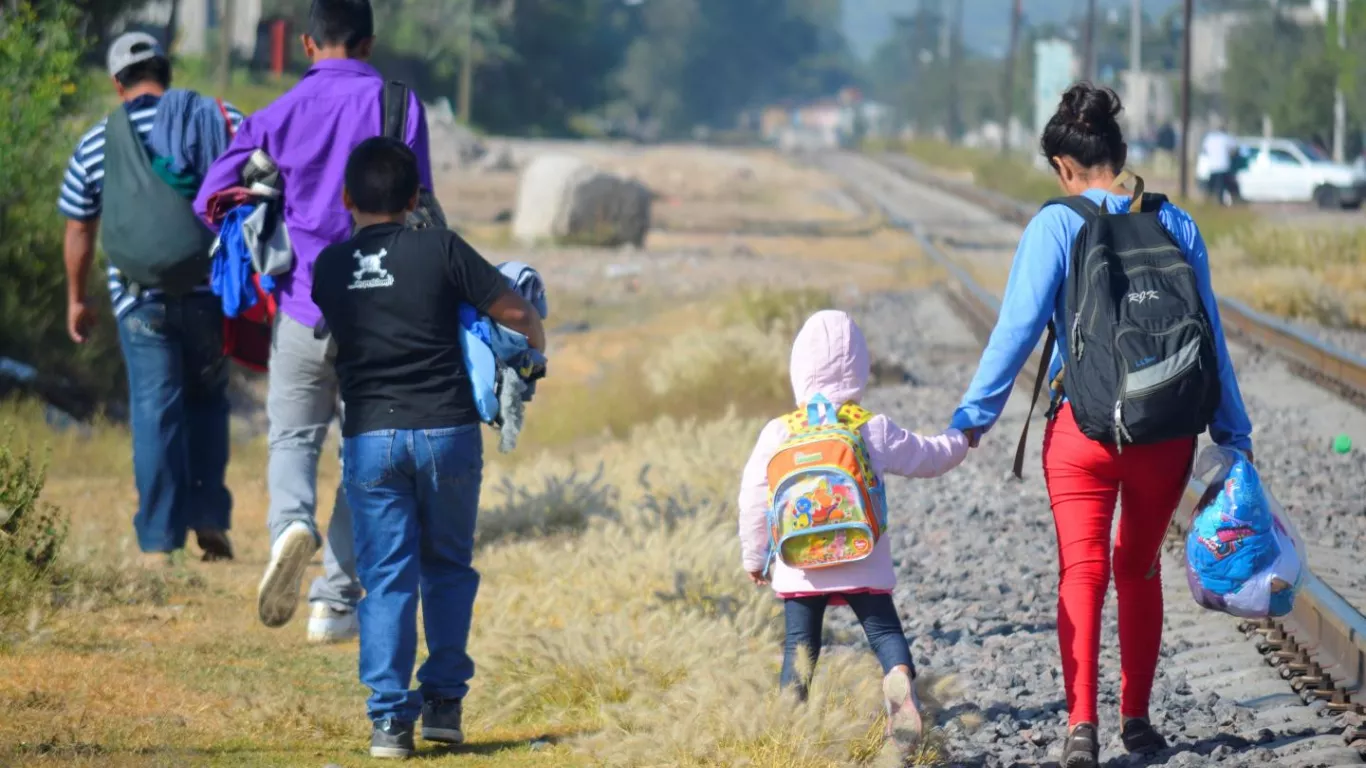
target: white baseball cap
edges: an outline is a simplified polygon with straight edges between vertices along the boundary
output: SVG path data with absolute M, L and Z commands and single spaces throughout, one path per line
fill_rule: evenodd
M 109 74 L 115 77 L 126 68 L 154 58 L 167 58 L 160 44 L 154 36 L 144 32 L 127 32 L 114 40 L 109 49 L 107 61 Z

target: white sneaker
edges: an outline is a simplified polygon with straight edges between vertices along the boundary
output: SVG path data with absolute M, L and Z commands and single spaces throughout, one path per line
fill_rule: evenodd
M 307 632 L 307 638 L 310 643 L 336 643 L 345 642 L 357 637 L 359 633 L 358 613 L 354 610 L 339 610 L 324 602 L 318 601 L 311 603 Z
M 884 703 L 887 719 L 885 736 L 904 751 L 909 751 L 922 736 L 923 726 L 920 704 L 913 679 L 905 671 L 895 670 L 885 676 L 883 683 Z
M 258 590 L 258 615 L 265 625 L 272 628 L 283 626 L 291 619 L 298 605 L 303 575 L 312 557 L 319 547 L 319 542 L 309 525 L 301 521 L 295 521 L 288 526 L 272 546 L 271 558 Z

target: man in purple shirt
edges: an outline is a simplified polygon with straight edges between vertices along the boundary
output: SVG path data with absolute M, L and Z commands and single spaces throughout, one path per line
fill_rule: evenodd
M 342 201 L 344 170 L 351 151 L 365 139 L 382 134 L 383 77 L 367 63 L 374 41 L 373 14 L 369 0 L 314 0 L 303 45 L 313 65 L 300 82 L 275 102 L 243 122 L 227 152 L 214 163 L 195 202 L 195 209 L 205 219 L 208 200 L 216 193 L 240 185 L 240 173 L 253 151 L 260 149 L 272 158 L 280 168 L 284 194 L 284 218 L 295 253 L 292 271 L 277 278 L 279 309 L 269 366 L 267 412 L 269 420 L 268 521 L 273 542 L 270 560 L 258 591 L 258 614 L 266 626 L 282 627 L 295 613 L 304 572 L 321 542 L 316 522 L 318 460 L 326 434 L 339 406 L 333 343 L 314 331 L 322 315 L 310 297 L 315 260 L 325 247 L 349 239 L 353 223 Z M 312 642 L 333 642 L 353 638 L 358 632 L 355 609 L 362 593 L 356 574 L 350 510 L 339 488 L 323 554 L 325 573 L 311 585 L 308 637 Z M 432 189 L 427 130 L 422 103 L 412 95 L 405 142 L 417 155 L 421 184 Z

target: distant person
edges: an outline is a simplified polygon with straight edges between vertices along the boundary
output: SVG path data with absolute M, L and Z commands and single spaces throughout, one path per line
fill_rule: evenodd
M 202 217 L 212 195 L 238 185 L 241 170 L 257 148 L 272 157 L 280 171 L 284 192 L 284 217 L 295 253 L 293 270 L 277 278 L 280 308 L 269 364 L 267 411 L 269 421 L 268 520 L 272 542 L 270 559 L 258 590 L 258 615 L 266 627 L 284 626 L 296 611 L 303 574 L 321 542 L 316 521 L 318 460 L 331 422 L 338 411 L 338 386 L 333 364 L 334 344 L 315 329 L 322 315 L 310 296 L 315 259 L 324 248 L 347 239 L 352 231 L 351 218 L 342 204 L 343 172 L 349 153 L 365 139 L 382 134 L 382 97 L 385 81 L 367 61 L 374 43 L 373 11 L 369 0 L 314 0 L 302 44 L 313 65 L 296 86 L 245 122 L 227 153 L 214 164 L 195 203 Z M 324 555 L 324 574 L 312 583 L 308 640 L 333 643 L 357 636 L 355 607 L 362 594 L 356 576 L 349 508 L 339 488 L 328 529 Z M 406 143 L 415 151 L 422 185 L 431 188 L 425 113 L 415 94 L 409 101 Z
M 343 403 L 343 487 L 353 515 L 358 571 L 366 594 L 359 607 L 360 679 L 372 691 L 367 710 L 373 724 L 371 756 L 403 759 L 414 752 L 414 723 L 421 714 L 423 739 L 441 743 L 462 742 L 462 702 L 474 671 L 466 647 L 479 577 L 471 564 L 483 466 L 480 420 L 464 359 L 455 308 L 465 303 L 526 337 L 533 348 L 544 351 L 545 339 L 539 312 L 509 285 L 505 277 L 455 234 L 443 228 L 407 229 L 403 222 L 417 204 L 420 173 L 417 156 L 400 141 L 374 137 L 358 145 L 345 168 L 345 201 L 359 229 L 353 238 L 324 250 L 316 261 L 311 292 L 337 344 L 336 362 Z M 419 601 L 422 607 L 429 655 L 419 672 L 420 693 L 408 690 L 417 650 Z
M 1171 123 L 1165 123 L 1157 130 L 1155 145 L 1161 150 L 1167 152 L 1175 152 L 1177 149 L 1177 133 L 1174 127 Z
M 1216 202 L 1223 204 L 1237 201 L 1236 172 L 1234 165 L 1240 149 L 1235 139 L 1223 130 L 1221 125 L 1216 121 L 1213 128 L 1204 137 L 1201 147 L 1201 154 L 1205 160 L 1208 171 L 1207 189 L 1209 194 Z
M 229 535 L 232 499 L 224 478 L 229 456 L 228 362 L 224 354 L 220 301 L 210 291 L 208 254 L 213 235 L 195 218 L 191 202 L 214 154 L 225 149 L 231 131 L 243 118 L 234 107 L 185 90 L 171 89 L 172 64 L 154 37 L 135 31 L 116 38 L 108 52 L 108 71 L 122 103 L 81 138 L 64 176 L 57 207 L 67 220 L 64 251 L 68 288 L 68 333 L 77 344 L 86 342 L 95 319 L 86 292 L 98 232 L 108 260 L 107 279 L 129 385 L 134 478 L 139 498 L 133 525 L 147 566 L 164 566 L 193 529 L 205 560 L 233 559 Z
M 1065 768 L 1094 768 L 1099 750 L 1097 691 L 1102 606 L 1113 569 L 1118 602 L 1122 680 L 1119 707 L 1122 743 L 1132 753 L 1160 752 L 1168 743 L 1150 723 L 1149 703 L 1161 642 L 1163 607 L 1159 550 L 1190 473 L 1197 437 L 1208 430 L 1212 442 L 1252 456 L 1251 428 L 1224 338 L 1203 238 L 1189 214 L 1156 195 L 1139 199 L 1113 192 L 1128 153 L 1117 119 L 1122 106 L 1113 91 L 1081 83 L 1068 89 L 1041 136 L 1041 149 L 1068 198 L 1045 206 L 1026 227 L 1017 250 L 998 320 L 979 367 L 951 422 L 975 444 L 1000 417 L 1017 376 L 1048 327 L 1046 380 L 1055 383 L 1043 445 L 1043 469 L 1057 534 L 1060 577 L 1057 627 L 1070 725 L 1061 763 Z M 1107 272 L 1091 261 L 1071 273 L 1072 251 L 1082 236 L 1084 250 L 1118 247 L 1119 239 L 1091 240 L 1123 230 L 1129 248 L 1144 255 L 1139 271 Z M 1112 553 L 1109 538 L 1117 500 L 1123 508 Z M 1114 221 L 1109 229 L 1086 226 L 1102 214 Z
M 799 531 L 849 516 L 856 495 L 867 492 L 874 507 L 882 504 L 882 483 L 887 475 L 928 478 L 945 474 L 963 461 L 968 449 L 966 437 L 956 428 L 934 437 L 923 437 L 902 428 L 885 415 L 873 415 L 860 408 L 870 374 L 870 356 L 861 330 L 846 313 L 827 310 L 812 315 L 798 333 L 791 354 L 791 379 L 798 411 L 770 422 L 763 429 L 743 471 L 739 499 L 739 527 L 743 567 L 756 584 L 769 583 L 784 603 L 786 630 L 780 686 L 793 689 L 804 700 L 820 650 L 824 614 L 828 605 L 848 604 L 854 611 L 883 670 L 884 705 L 888 714 L 887 735 L 904 749 L 921 736 L 922 716 L 915 690 L 916 671 L 892 595 L 897 580 L 888 536 L 881 536 L 869 547 L 866 538 L 840 532 L 811 559 L 821 560 L 820 567 L 801 567 L 802 552 L 790 563 L 777 554 L 785 546 L 773 541 L 768 522 L 770 495 L 779 481 L 772 468 L 793 432 L 828 405 L 829 417 L 853 432 L 866 451 L 871 474 L 859 487 L 839 486 L 817 477 L 796 478 L 791 498 L 781 494 L 774 502 L 780 523 Z M 894 507 L 885 506 L 884 521 L 891 525 Z

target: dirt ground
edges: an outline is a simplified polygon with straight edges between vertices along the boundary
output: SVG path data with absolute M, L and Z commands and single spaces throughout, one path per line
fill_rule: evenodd
M 481 675 L 469 705 L 472 745 L 455 753 L 423 752 L 435 765 L 588 765 L 580 739 L 596 738 L 611 751 L 608 713 L 629 714 L 652 764 L 681 764 L 659 745 L 680 734 L 661 689 L 625 703 L 620 690 L 702 678 L 739 681 L 766 692 L 774 653 L 770 601 L 761 601 L 732 562 L 733 524 L 724 508 L 695 499 L 730 495 L 736 469 L 763 418 L 791 405 L 784 367 L 793 320 L 818 305 L 843 304 L 868 291 L 925 284 L 937 277 L 911 239 L 850 204 L 834 180 L 765 152 L 587 146 L 568 147 L 617 172 L 634 175 L 658 193 L 656 224 L 642 249 L 515 248 L 499 215 L 515 203 L 517 174 L 461 171 L 440 179 L 437 190 L 449 215 L 492 262 L 518 258 L 541 269 L 550 290 L 550 376 L 539 388 L 518 453 L 503 458 L 490 447 L 480 536 L 523 531 L 512 543 L 483 546 L 475 558 L 484 576 L 471 646 Z M 233 564 L 185 563 L 158 577 L 136 575 L 131 520 L 135 504 L 127 432 L 103 426 L 89 436 L 51 431 L 35 408 L 9 408 L 1 419 L 15 428 L 14 444 L 46 453 L 50 469 L 44 498 L 70 515 L 69 561 L 107 576 L 83 593 L 36 606 L 21 626 L 0 629 L 0 765 L 309 766 L 367 764 L 363 689 L 356 680 L 356 642 L 318 648 L 304 643 L 305 605 L 283 630 L 267 630 L 255 619 L 255 592 L 267 555 L 263 380 L 242 378 L 238 387 L 229 483 L 235 499 L 232 535 L 239 555 Z M 796 755 L 774 748 L 781 740 L 726 733 L 708 732 L 750 765 L 820 767 L 849 764 L 850 750 L 877 749 L 875 722 L 830 716 L 853 725 Z M 645 519 L 577 539 L 535 534 L 549 520 L 581 520 L 619 503 L 622 509 L 696 509 L 700 518 L 670 534 Z M 687 615 L 686 625 L 674 623 L 714 593 L 746 608 L 742 619 Z M 333 441 L 322 451 L 319 519 L 325 521 L 338 478 Z M 651 542 L 633 562 L 619 565 L 614 540 Z M 695 562 L 672 555 L 709 536 Z M 734 706 L 736 695 L 709 688 L 716 708 Z M 516 144 L 518 156 L 565 146 Z M 589 478 L 596 463 L 607 467 L 603 487 Z M 779 711 L 754 692 L 754 711 Z M 758 223 L 766 234 L 739 234 Z M 319 554 L 306 579 L 321 571 Z

